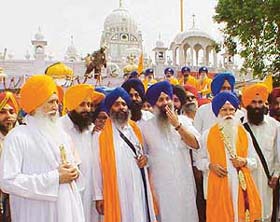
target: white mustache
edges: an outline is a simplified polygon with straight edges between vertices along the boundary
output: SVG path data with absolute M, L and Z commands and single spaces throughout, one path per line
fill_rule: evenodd
M 230 119 L 234 119 L 234 116 L 232 115 L 228 115 L 222 118 L 224 120 Z

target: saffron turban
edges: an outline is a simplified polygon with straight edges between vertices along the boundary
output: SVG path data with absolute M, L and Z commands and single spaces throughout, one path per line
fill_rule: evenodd
M 137 91 L 142 99 L 142 100 L 144 99 L 145 91 L 144 86 L 141 80 L 132 78 L 133 79 L 130 79 L 126 81 L 122 84 L 122 88 L 124 88 L 125 89 L 128 94 L 132 88 Z
M 218 73 L 214 78 L 211 84 L 211 89 L 212 93 L 214 96 L 219 93 L 226 79 L 228 81 L 231 87 L 231 91 L 233 91 L 235 83 L 235 76 L 230 73 Z
M 269 94 L 268 89 L 264 84 L 258 83 L 244 88 L 242 95 L 242 100 L 244 107 L 247 107 L 258 94 L 260 96 L 263 102 L 267 101 L 268 97 Z
M 220 110 L 226 102 L 228 102 L 236 109 L 237 109 L 239 105 L 239 101 L 237 97 L 231 92 L 221 92 L 217 94 L 212 101 L 212 109 L 215 115 L 218 116 Z
M 59 102 L 62 103 L 63 101 L 64 94 L 64 90 L 62 86 L 58 86 L 57 84 L 58 98 Z
M 57 87 L 52 77 L 45 75 L 35 75 L 27 79 L 20 92 L 20 104 L 24 111 L 29 114 L 36 109 L 42 105 L 48 100 L 50 96 L 54 94 L 58 94 L 57 89 Z
M 273 101 L 278 97 L 280 97 L 280 87 L 277 87 L 273 89 L 269 97 L 271 103 Z
M 94 87 L 92 85 L 86 84 L 79 84 L 69 87 L 66 91 L 64 97 L 64 107 L 66 111 L 71 111 L 77 108 L 86 98 L 90 98 L 92 103 L 93 102 L 96 103 L 100 103 L 105 96 L 104 95 L 104 94 L 94 91 Z
M 1 110 L 7 106 L 9 106 L 13 108 L 15 113 L 18 113 L 19 109 L 18 103 L 15 96 L 14 95 L 14 94 L 8 91 L 0 93 L 0 110 Z
M 116 88 L 106 96 L 105 101 L 105 106 L 109 112 L 112 106 L 119 97 L 120 97 L 125 101 L 129 108 L 131 104 L 131 99 L 128 93 L 121 87 L 118 87 Z
M 172 99 L 173 93 L 172 85 L 167 81 L 163 81 L 156 83 L 149 87 L 146 93 L 146 97 L 148 102 L 153 106 L 155 105 L 159 97 L 162 92 L 168 95 L 170 99 Z
M 193 86 L 189 84 L 186 84 L 184 87 L 186 91 L 192 93 L 196 98 L 197 100 L 199 96 L 198 97 L 198 92 L 196 88 Z

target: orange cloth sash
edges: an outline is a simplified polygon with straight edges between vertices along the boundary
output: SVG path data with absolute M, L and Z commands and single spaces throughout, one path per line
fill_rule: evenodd
M 228 177 L 219 177 L 214 173 L 210 170 L 209 174 L 207 192 L 207 205 L 206 214 L 207 222 L 234 222 L 234 214 L 233 205 L 230 188 L 229 186 Z M 210 162 L 214 164 L 218 164 L 223 167 L 227 168 L 226 159 L 226 155 L 225 150 L 224 143 L 221 138 L 219 128 L 217 124 L 210 129 L 207 141 L 207 147 L 209 155 Z M 257 219 L 261 219 L 261 201 L 255 184 L 250 173 L 250 170 L 246 167 L 242 167 L 241 169 L 244 175 L 247 188 L 248 197 L 249 201 L 250 222 L 253 222 Z M 248 138 L 246 133 L 242 126 L 238 126 L 238 130 L 236 148 L 236 152 L 239 157 L 247 158 L 248 154 Z M 238 221 L 245 221 L 245 205 L 241 187 L 239 184 L 238 201 Z
M 112 120 L 108 119 L 105 124 L 104 128 L 100 135 L 99 139 L 100 145 L 100 155 L 102 171 L 103 183 L 104 210 L 104 222 L 121 222 L 121 211 L 119 197 L 118 193 L 117 176 L 115 155 L 113 137 Z M 129 120 L 129 124 L 132 128 L 138 139 L 141 144 L 143 144 L 143 140 L 141 132 L 135 122 Z

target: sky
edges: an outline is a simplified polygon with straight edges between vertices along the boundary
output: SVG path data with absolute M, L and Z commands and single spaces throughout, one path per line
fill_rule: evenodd
M 18 59 L 23 59 L 27 49 L 32 55 L 33 51 L 31 42 L 39 26 L 48 42 L 47 53 L 51 53 L 56 59 L 63 60 L 67 48 L 71 42 L 71 36 L 73 36 L 74 44 L 79 52 L 82 56 L 99 49 L 101 35 L 105 18 L 115 9 L 119 7 L 119 0 L 33 0 L 0 0 L 1 4 L 0 23 L 0 54 L 7 47 L 7 55 L 11 54 Z M 128 9 L 138 24 L 143 36 L 143 44 L 145 52 L 152 57 L 153 55 L 152 50 L 160 34 L 162 42 L 163 40 L 168 47 L 180 29 L 180 18 L 179 14 L 180 10 L 180 0 L 122 0 L 124 7 Z M 184 0 L 184 10 L 185 30 L 191 28 L 193 19 L 192 15 L 195 14 L 196 27 L 206 32 L 218 41 L 222 41 L 222 35 L 218 28 L 218 24 L 215 24 L 212 18 L 215 13 L 215 6 L 218 0 Z

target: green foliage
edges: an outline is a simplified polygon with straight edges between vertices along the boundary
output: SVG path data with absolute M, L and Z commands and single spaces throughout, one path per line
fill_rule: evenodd
M 224 25 L 223 31 L 225 35 L 225 43 L 231 55 L 238 53 L 245 59 L 243 70 L 247 70 L 247 68 L 251 68 L 255 77 L 263 78 L 266 74 L 271 73 L 278 76 L 280 73 L 280 0 L 219 0 L 216 9 L 216 14 L 214 18 L 217 22 Z

